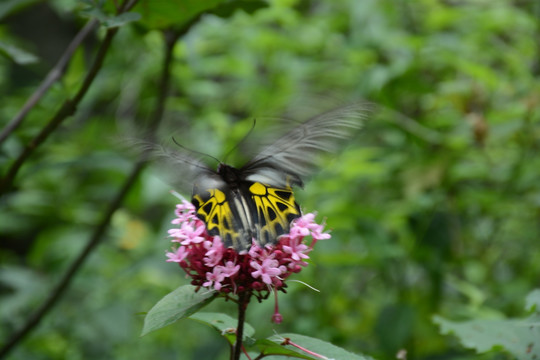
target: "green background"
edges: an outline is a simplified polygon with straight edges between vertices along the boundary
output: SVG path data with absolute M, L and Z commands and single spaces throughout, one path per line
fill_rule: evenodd
M 221 159 L 249 130 L 254 118 L 278 115 L 299 97 L 316 94 L 345 101 L 366 100 L 375 105 L 363 129 L 338 156 L 321 157 L 320 169 L 296 195 L 305 212 L 317 211 L 319 222 L 325 218 L 333 239 L 316 244 L 309 267 L 294 277 L 320 290 L 320 294 L 299 283 L 290 282 L 287 295 L 280 294 L 281 325 L 270 324 L 274 301 L 250 304 L 248 320 L 262 338 L 277 332 L 292 332 L 325 340 L 355 353 L 363 353 L 379 359 L 394 359 L 399 350 L 406 349 L 409 359 L 512 358 L 504 353 L 473 354 L 453 337 L 439 334 L 433 315 L 453 320 L 496 319 L 522 316 L 525 296 L 540 283 L 540 124 L 540 7 L 536 1 L 337 0 L 214 1 L 141 1 L 126 18 L 115 19 L 110 1 L 102 8 L 98 1 L 8 1 L 0 4 L 0 122 L 3 127 L 17 113 L 89 17 L 96 16 L 107 25 L 122 24 L 97 77 L 75 112 L 32 155 L 18 173 L 12 189 L 0 197 L 0 347 L 44 300 L 89 239 L 133 165 L 135 156 L 122 145 L 126 137 L 142 132 L 156 105 L 164 46 L 161 28 L 186 29 L 174 49 L 169 91 L 158 139 L 177 136 L 185 145 Z M 177 173 L 160 167 L 146 169 L 131 189 L 122 207 L 115 212 L 105 237 L 74 278 L 71 286 L 40 325 L 7 358 L 11 359 L 227 359 L 227 343 L 206 326 L 187 319 L 140 338 L 144 315 L 158 300 L 178 286 L 189 283 L 179 267 L 165 262 L 164 251 L 170 247 L 167 233 L 177 199 L 169 193 Z M 58 81 L 0 148 L 0 168 L 2 175 L 68 96 L 72 97 L 80 86 L 106 30 L 103 24 L 75 53 L 62 80 Z M 206 310 L 236 315 L 234 305 L 215 300 Z M 239 153 L 227 157 L 233 164 L 242 165 Z

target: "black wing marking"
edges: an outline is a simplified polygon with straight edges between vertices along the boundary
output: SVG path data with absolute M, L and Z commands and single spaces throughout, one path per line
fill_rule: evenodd
M 227 195 L 222 191 L 218 189 L 210 189 L 209 192 L 194 194 L 191 202 L 195 205 L 197 215 L 206 225 L 208 234 L 215 236 L 219 235 L 227 248 L 233 246 L 236 249 L 247 248 L 252 242 L 247 243 L 247 236 L 241 232 L 244 230 L 241 226 L 239 229 L 237 210 L 232 207 Z
M 226 247 L 232 247 L 238 251 L 248 250 L 253 240 L 261 246 L 268 244 L 275 244 L 280 236 L 289 232 L 291 221 L 300 216 L 300 210 L 295 201 L 291 188 L 278 188 L 270 187 L 260 183 L 245 183 L 238 189 L 232 190 L 223 182 L 222 186 L 209 188 L 195 186 L 192 201 L 196 208 L 197 216 L 206 223 L 208 234 L 214 236 L 219 235 Z
M 208 234 L 212 236 L 219 235 L 226 247 L 232 247 L 239 251 L 248 249 L 251 245 L 253 240 L 257 240 L 257 223 L 251 198 L 246 192 L 238 188 L 231 188 L 219 175 L 215 174 L 200 176 L 194 184 L 192 202 L 196 208 L 196 213 L 199 218 L 205 222 Z
M 256 229 L 257 229 L 256 237 L 257 241 L 260 245 L 273 244 L 277 242 L 279 236 L 289 233 L 290 228 L 290 223 L 295 219 L 301 216 L 300 208 L 296 203 L 291 187 L 281 188 L 271 187 L 255 181 L 249 188 L 249 192 L 255 208 Z

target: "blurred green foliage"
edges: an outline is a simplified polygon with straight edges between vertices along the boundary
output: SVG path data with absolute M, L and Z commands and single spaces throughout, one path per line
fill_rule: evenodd
M 409 359 L 469 359 L 481 357 L 461 347 L 454 337 L 440 334 L 431 317 L 435 314 L 453 320 L 520 318 L 525 296 L 540 283 L 540 155 L 540 43 L 540 7 L 536 1 L 484 0 L 415 0 L 272 0 L 247 9 L 199 16 L 175 48 L 170 91 L 160 138 L 177 135 L 191 147 L 222 159 L 250 128 L 254 117 L 277 114 L 299 95 L 313 93 L 348 99 L 367 99 L 378 106 L 362 132 L 342 154 L 321 159 L 321 170 L 297 196 L 304 210 L 318 212 L 332 230 L 332 240 L 318 244 L 310 266 L 295 278 L 322 290 L 319 294 L 300 284 L 290 283 L 288 295 L 280 295 L 282 325 L 271 325 L 272 301 L 249 307 L 248 320 L 259 334 L 270 336 L 274 330 L 307 335 L 380 359 L 392 359 L 404 348 Z M 163 54 L 163 35 L 156 28 L 178 23 L 169 19 L 182 16 L 166 9 L 151 20 L 142 8 L 151 1 L 143 1 L 131 11 L 142 15 L 141 21 L 123 22 L 94 84 L 75 113 L 31 156 L 16 178 L 14 190 L 0 198 L 0 339 L 7 339 L 41 303 L 82 248 L 132 166 L 133 158 L 118 142 L 142 128 L 154 109 Z M 68 292 L 34 332 L 11 354 L 10 359 L 227 359 L 227 344 L 206 327 L 188 319 L 140 338 L 144 312 L 167 293 L 188 282 L 179 268 L 165 262 L 166 236 L 176 200 L 157 171 L 147 170 L 132 189 L 123 207 L 115 213 L 106 238 L 77 275 Z M 0 73 L 0 120 L 2 127 L 16 114 L 87 19 L 90 1 L 11 1 L 0 5 Z M 53 87 L 1 147 L 0 164 L 3 174 L 31 138 L 41 129 L 65 98 L 71 96 L 80 85 L 104 32 L 103 27 L 76 52 L 62 81 Z M 233 305 L 216 301 L 207 310 L 236 314 Z
M 459 323 L 440 318 L 439 316 L 434 317 L 434 321 L 439 324 L 443 333 L 452 332 L 458 337 L 464 346 L 475 349 L 479 352 L 486 352 L 496 347 L 501 347 L 510 352 L 517 359 L 522 360 L 537 359 L 540 355 L 540 290 L 536 289 L 527 296 L 526 301 L 526 309 L 535 311 L 532 315 L 524 319 L 480 319 L 461 322 Z

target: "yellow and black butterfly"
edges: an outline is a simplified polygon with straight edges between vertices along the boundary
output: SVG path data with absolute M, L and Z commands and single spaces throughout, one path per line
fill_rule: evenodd
M 215 171 L 204 164 L 183 152 L 166 150 L 165 155 L 184 168 L 182 177 L 192 173 L 193 183 L 192 202 L 196 208 L 197 216 L 204 221 L 210 235 L 219 235 L 226 246 L 241 252 L 250 248 L 253 241 L 262 246 L 276 243 L 279 236 L 289 232 L 291 221 L 301 216 L 300 208 L 295 200 L 292 188 L 296 186 L 303 187 L 302 179 L 314 169 L 316 156 L 322 152 L 332 152 L 362 124 L 365 106 L 357 104 L 340 107 L 313 117 L 295 127 L 280 138 L 264 148 L 251 160 L 241 167 L 237 168 L 221 163 Z M 186 163 L 190 169 L 186 170 Z

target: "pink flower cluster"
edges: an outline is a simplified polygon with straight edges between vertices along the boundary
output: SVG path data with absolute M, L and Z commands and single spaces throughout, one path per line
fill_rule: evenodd
M 177 226 L 168 232 L 174 244 L 172 251 L 165 253 L 168 258 L 167 262 L 177 262 L 192 279 L 192 285 L 211 289 L 228 294 L 237 294 L 243 292 L 250 292 L 260 299 L 267 297 L 272 288 L 276 290 L 282 290 L 285 286 L 284 280 L 292 274 L 298 272 L 307 265 L 308 254 L 318 240 L 329 239 L 330 234 L 323 232 L 324 225 L 320 225 L 314 222 L 315 214 L 311 213 L 304 215 L 293 221 L 289 234 L 281 236 L 277 244 L 262 247 L 254 242 L 248 251 L 239 253 L 232 248 L 225 248 L 219 236 L 208 236 L 204 222 L 196 217 L 194 205 L 184 200 L 182 204 L 178 204 L 175 211 L 176 217 L 171 223 Z M 312 241 L 308 244 L 303 241 L 306 236 L 311 236 Z

